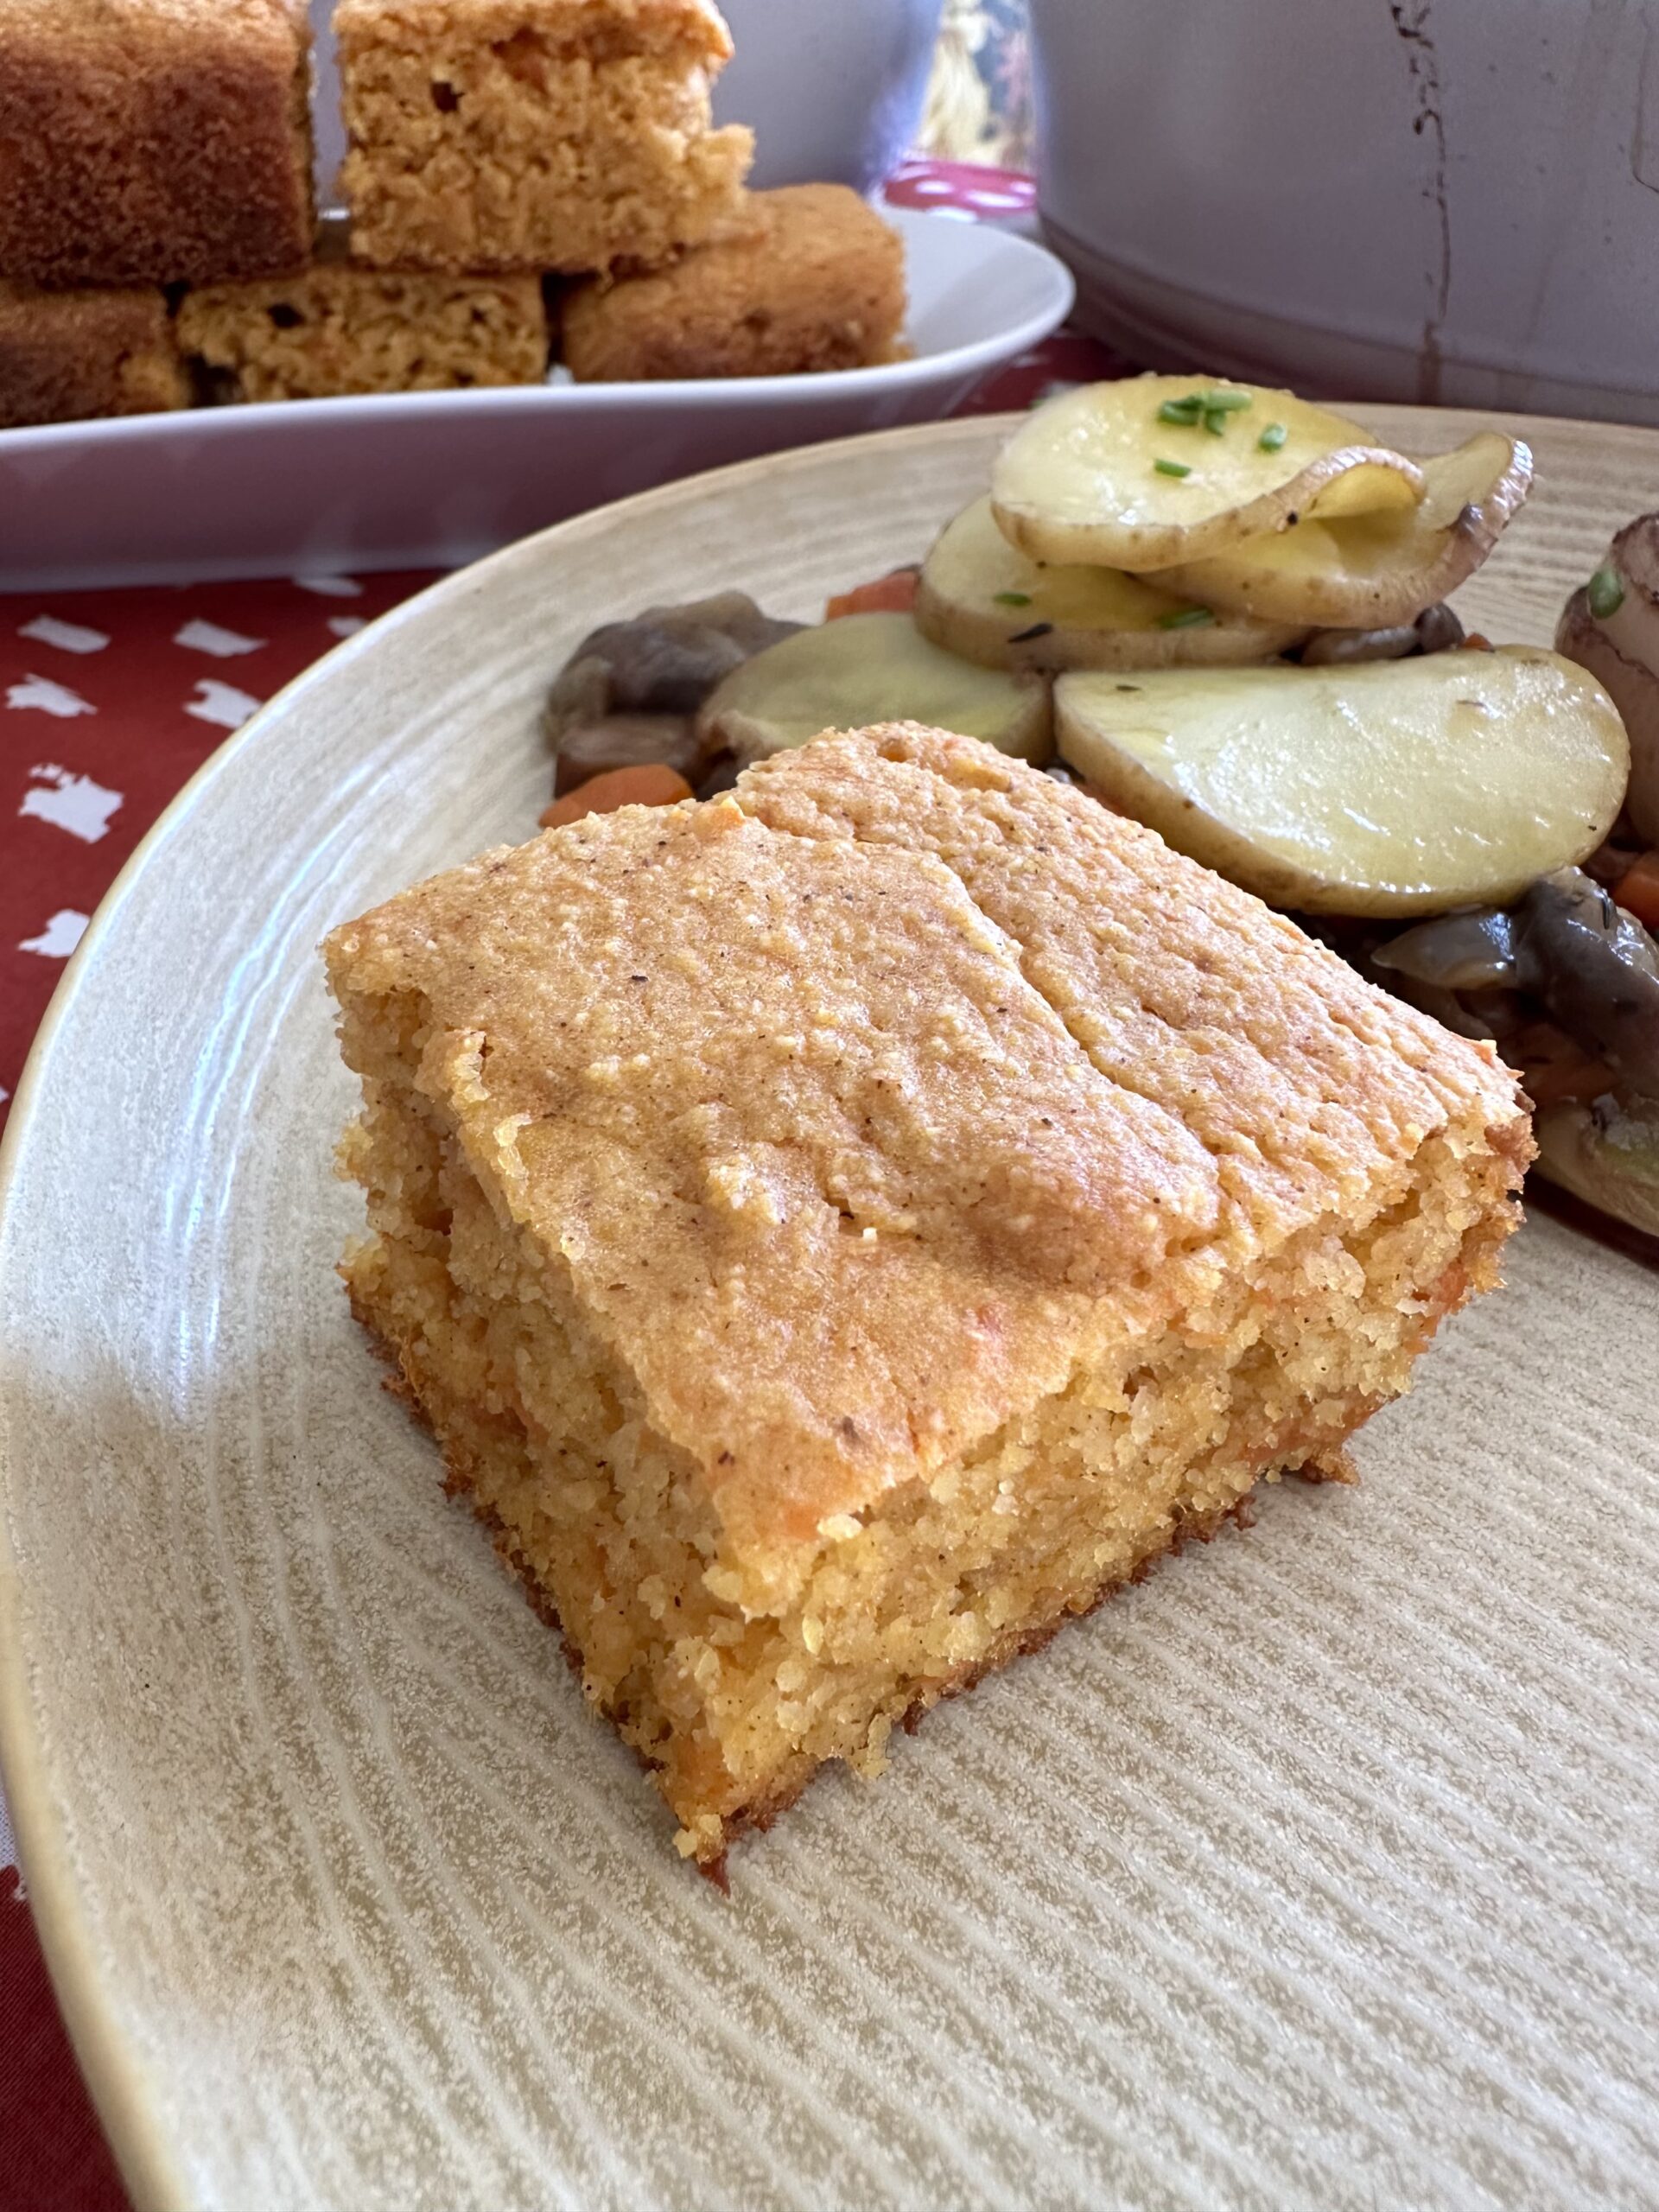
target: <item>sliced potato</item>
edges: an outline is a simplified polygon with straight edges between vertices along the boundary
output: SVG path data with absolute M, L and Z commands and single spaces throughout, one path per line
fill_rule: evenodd
M 1542 649 L 1509 646 L 1494 652 L 1458 650 L 1404 660 L 1325 669 L 1281 664 L 1259 669 L 1148 673 L 1132 680 L 1069 673 L 1056 684 L 1057 734 L 1062 758 L 1114 805 L 1150 824 L 1175 846 L 1278 906 L 1359 916 L 1432 913 L 1465 905 L 1506 905 L 1538 876 L 1585 857 L 1599 843 L 1618 814 L 1629 768 L 1629 746 L 1617 713 L 1601 687 L 1573 664 Z
M 1421 610 L 1448 595 L 1481 565 L 1531 486 L 1533 458 L 1525 444 L 1497 432 L 1484 432 L 1452 453 L 1421 461 L 1424 495 L 1416 507 L 1331 520 L 1317 514 L 1276 532 L 1247 540 L 1224 554 L 1176 566 L 1151 580 L 1213 607 L 1268 621 L 1369 629 L 1409 623 Z
M 985 741 L 1004 752 L 1040 765 L 1052 752 L 1050 688 L 1040 674 L 989 671 L 944 650 L 921 635 L 907 613 L 874 613 L 848 616 L 803 631 L 752 658 L 723 680 L 703 706 L 697 727 L 707 740 L 729 747 L 744 764 L 804 743 L 827 728 L 856 728 L 886 721 L 912 720 Z
M 1243 617 L 1216 618 L 1207 607 L 1160 588 L 1159 582 L 1103 567 L 1057 567 L 1034 563 L 1011 543 L 996 525 L 988 498 L 981 498 L 948 524 L 926 557 L 916 596 L 913 619 L 923 633 L 942 647 L 987 666 L 1098 669 L 1248 664 L 1270 658 L 1306 636 L 1308 626 L 1271 625 Z
M 1081 388 L 1038 408 L 1003 449 L 993 467 L 991 493 L 997 523 L 1013 543 L 1036 561 L 1116 567 L 1137 574 L 1205 557 L 1315 513 L 1323 517 L 1408 509 L 1422 495 L 1423 480 L 1414 463 L 1380 445 L 1360 426 L 1282 391 L 1194 378 L 1148 376 Z M 1196 397 L 1218 402 L 1191 420 L 1168 421 L 1160 410 L 1191 409 Z

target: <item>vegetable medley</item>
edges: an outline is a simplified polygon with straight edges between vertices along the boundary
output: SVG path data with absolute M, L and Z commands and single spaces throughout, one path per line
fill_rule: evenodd
M 772 620 L 740 592 L 607 625 L 582 642 L 552 689 L 546 726 L 557 763 L 550 827 L 594 808 L 712 796 L 751 761 L 831 728 L 907 719 L 958 730 L 1060 774 L 1315 929 L 1370 976 L 1465 1034 L 1495 1039 L 1534 1099 L 1541 1173 L 1629 1225 L 1659 1239 L 1659 513 L 1632 521 L 1563 611 L 1553 651 L 1469 637 L 1446 599 L 1485 561 L 1531 488 L 1533 458 L 1521 441 L 1492 429 L 1450 454 L 1416 458 L 1389 450 L 1360 425 L 1287 394 L 1227 380 L 1151 376 L 1071 391 L 1036 410 L 1002 448 L 986 491 L 944 526 L 925 560 L 838 594 L 817 627 Z

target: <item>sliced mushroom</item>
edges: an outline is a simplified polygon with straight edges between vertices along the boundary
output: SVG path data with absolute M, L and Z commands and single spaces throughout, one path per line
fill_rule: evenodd
M 1300 660 L 1304 665 L 1351 665 L 1369 661 L 1397 659 L 1448 649 L 1463 644 L 1465 632 L 1457 614 L 1442 601 L 1424 609 L 1412 622 L 1372 629 L 1325 629 L 1314 632 L 1300 651 L 1288 656 Z
M 1588 1104 L 1569 1101 L 1549 1106 L 1535 1118 L 1535 1133 L 1539 1148 L 1538 1170 L 1592 1205 L 1652 1236 L 1659 1236 L 1659 1100 L 1611 1092 Z
M 708 771 L 709 753 L 689 715 L 608 713 L 568 726 L 559 741 L 556 757 L 555 798 L 561 798 L 597 775 L 622 768 L 658 764 L 670 767 L 693 785 Z
M 543 727 L 556 755 L 556 799 L 598 774 L 620 768 L 659 764 L 671 767 L 695 787 L 706 780 L 722 753 L 719 741 L 697 733 L 695 716 L 718 683 L 748 658 L 803 626 L 766 616 L 746 594 L 732 591 L 681 606 L 652 607 L 632 620 L 605 625 L 585 638 L 553 683 L 544 710 Z
M 1519 986 L 1538 1000 L 1557 1024 L 1584 1048 L 1598 1055 L 1640 1091 L 1659 1096 L 1659 949 L 1649 933 L 1583 870 L 1572 867 L 1541 878 L 1529 887 L 1514 912 L 1515 976 Z
M 1418 925 L 1374 950 L 1370 957 L 1373 964 L 1420 982 L 1454 992 L 1499 987 L 1513 988 L 1516 982 L 1514 929 L 1510 913 L 1489 908 L 1447 914 Z
M 545 715 L 548 735 L 556 747 L 569 728 L 614 711 L 693 715 L 723 677 L 748 658 L 803 626 L 766 616 L 746 594 L 734 591 L 683 605 L 651 607 L 632 620 L 606 625 L 589 634 L 572 655 L 550 692 Z

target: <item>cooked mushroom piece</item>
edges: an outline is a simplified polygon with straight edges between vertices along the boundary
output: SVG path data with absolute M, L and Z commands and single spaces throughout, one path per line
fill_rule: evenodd
M 1631 770 L 1626 804 L 1630 821 L 1644 844 L 1659 843 L 1659 512 L 1637 517 L 1614 537 L 1603 566 L 1567 601 L 1556 630 L 1556 649 L 1581 664 L 1602 683 L 1624 720 L 1630 742 Z
M 606 713 L 568 726 L 558 741 L 556 758 L 555 798 L 562 798 L 599 774 L 622 768 L 661 764 L 675 771 L 693 785 L 707 770 L 709 755 L 690 715 Z
M 1653 1236 L 1659 1236 L 1659 1099 L 1612 1093 L 1600 1096 L 1592 1103 L 1568 1101 L 1546 1107 L 1535 1119 L 1540 1171 L 1590 1205 Z
M 1515 985 L 1516 978 L 1513 924 L 1508 912 L 1482 908 L 1437 917 L 1416 925 L 1376 948 L 1370 957 L 1374 964 L 1422 983 L 1455 992 Z
M 1439 601 L 1424 609 L 1412 622 L 1371 629 L 1331 628 L 1315 631 L 1300 649 L 1288 656 L 1309 665 L 1350 665 L 1369 661 L 1398 659 L 1445 650 L 1461 645 L 1465 634 L 1461 621 L 1449 606 Z
M 1541 878 L 1529 887 L 1514 911 L 1515 978 L 1575 1041 L 1599 1056 L 1640 1092 L 1659 1096 L 1659 946 L 1635 918 L 1617 906 L 1611 895 L 1582 870 L 1573 867 Z
M 544 709 L 543 727 L 557 757 L 556 795 L 562 796 L 594 775 L 620 768 L 662 762 L 696 785 L 706 779 L 721 748 L 696 734 L 695 715 L 721 680 L 753 655 L 800 629 L 801 625 L 769 617 L 745 593 L 732 591 L 683 605 L 651 607 L 631 620 L 604 625 L 583 639 L 553 683 Z

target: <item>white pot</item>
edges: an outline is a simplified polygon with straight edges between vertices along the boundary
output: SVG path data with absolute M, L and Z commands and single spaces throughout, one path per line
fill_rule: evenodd
M 885 177 L 910 149 L 921 115 L 943 0 L 720 0 L 734 41 L 735 54 L 717 81 L 713 102 L 717 122 L 746 122 L 756 130 L 757 155 L 751 182 L 760 188 L 812 180 L 841 181 L 868 192 Z
M 1040 206 L 1051 239 L 1078 276 L 1080 321 L 1149 365 L 1205 366 L 1351 395 L 1659 422 L 1659 28 L 1647 6 L 1608 0 L 1033 0 Z

